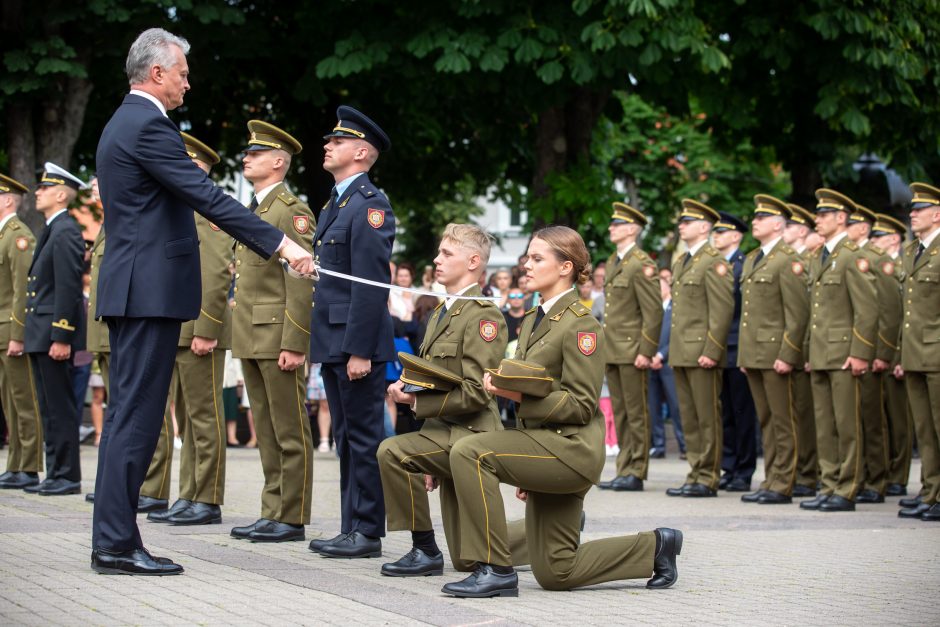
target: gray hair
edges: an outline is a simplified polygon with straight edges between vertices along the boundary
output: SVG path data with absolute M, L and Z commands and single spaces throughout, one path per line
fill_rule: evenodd
M 127 58 L 125 68 L 130 85 L 143 83 L 147 81 L 151 66 L 158 65 L 168 68 L 176 64 L 171 46 L 178 46 L 184 55 L 189 53 L 190 43 L 185 39 L 160 28 L 151 28 L 141 33 L 130 47 Z

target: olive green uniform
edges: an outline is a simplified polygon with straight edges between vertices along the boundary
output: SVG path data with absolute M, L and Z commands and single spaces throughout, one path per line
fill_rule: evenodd
M 842 367 L 849 356 L 871 361 L 874 354 L 877 331 L 877 311 L 874 278 L 868 268 L 868 260 L 861 254 L 858 246 L 843 236 L 835 245 L 824 265 L 822 258 L 823 246 L 813 256 L 809 274 L 812 280 L 809 355 L 817 436 L 817 443 L 823 495 L 837 495 L 852 501 L 864 482 L 864 448 L 861 408 L 861 380 Z
M 808 363 L 810 325 L 806 324 L 802 346 L 804 363 L 790 373 L 793 390 L 792 406 L 797 424 L 797 470 L 795 484 L 815 491 L 819 478 L 819 473 L 815 421 L 810 374 L 805 369 L 805 363 Z M 806 250 L 797 255 L 803 267 L 804 288 L 807 295 L 807 316 L 809 316 L 809 270 L 811 262 L 810 252 Z
M 605 296 L 604 320 L 606 373 L 620 450 L 617 459 L 616 476 L 632 475 L 640 479 L 647 479 L 651 439 L 649 414 L 647 400 L 647 372 L 634 367 L 634 361 L 639 354 L 651 358 L 656 353 L 663 315 L 661 292 L 655 262 L 635 245 L 620 260 L 615 252 L 608 261 L 604 288 Z
M 936 236 L 928 247 L 915 259 L 920 241 L 916 240 L 907 245 L 904 256 L 904 323 L 902 328 L 901 363 L 905 373 L 905 379 L 922 466 L 923 482 L 926 490 L 922 492 L 923 503 L 934 504 L 940 500 L 940 315 L 940 236 Z
M 902 281 L 903 269 L 901 256 L 891 258 L 890 254 L 881 264 L 881 272 L 892 280 L 895 288 L 879 301 L 886 318 L 896 321 L 898 336 L 896 342 L 896 348 L 891 355 L 889 370 L 883 375 L 884 408 L 887 420 L 889 447 L 889 460 L 886 483 L 906 486 L 909 480 L 912 457 L 912 439 L 913 423 L 904 380 L 893 376 L 893 370 L 900 362 L 900 329 L 904 313 L 902 294 Z M 886 350 L 883 355 L 888 356 Z
M 0 400 L 7 423 L 9 450 L 7 461 L 7 472 L 38 472 L 42 470 L 44 445 L 41 419 L 29 361 L 25 355 L 11 356 L 6 353 L 10 340 L 23 341 L 25 329 L 25 307 L 27 292 L 27 278 L 35 245 L 33 233 L 13 214 L 0 231 Z
M 580 521 L 585 493 L 598 481 L 604 464 L 604 419 L 597 406 L 604 374 L 603 331 L 588 309 L 579 302 L 576 291 L 561 295 L 534 330 L 535 310 L 528 312 L 522 323 L 516 358 L 543 365 L 553 379 L 551 392 L 544 398 L 523 395 L 518 415 L 519 428 L 461 438 L 451 450 L 451 465 L 460 507 L 461 559 L 508 566 L 512 561 L 500 485 L 503 481 L 527 491 L 526 530 L 534 577 L 544 589 L 568 589 L 613 580 L 647 577 L 652 573 L 656 540 L 653 532 L 600 540 L 580 545 Z
M 310 519 L 313 465 L 310 424 L 305 407 L 305 379 L 302 365 L 293 371 L 282 371 L 277 364 L 282 349 L 307 355 L 310 341 L 310 325 L 313 293 L 310 281 L 290 277 L 282 268 L 276 256 L 266 260 L 238 243 L 235 254 L 236 264 L 232 343 L 233 356 L 241 359 L 255 426 L 265 482 L 262 494 L 261 518 L 295 525 L 308 524 Z M 256 212 L 262 219 L 280 229 L 308 251 L 312 248 L 312 233 L 316 225 L 311 210 L 281 183 L 271 190 L 260 203 Z
M 749 253 L 746 257 L 742 273 L 743 293 L 737 365 L 747 369 L 747 378 L 760 422 L 764 456 L 765 478 L 759 488 L 790 496 L 796 480 L 798 453 L 798 419 L 793 403 L 795 392 L 791 373 L 779 374 L 774 370 L 774 362 L 779 359 L 801 372 L 806 360 L 803 347 L 809 312 L 804 265 L 797 252 L 780 239 L 765 256 L 760 248 Z
M 106 392 L 109 386 L 109 361 L 110 351 L 109 332 L 106 322 L 93 317 L 96 310 L 98 277 L 105 250 L 106 240 L 104 226 L 102 225 L 97 235 L 90 251 L 90 285 L 88 310 L 90 315 L 86 327 L 86 349 L 95 355 L 103 380 Z
M 690 258 L 687 254 L 674 263 L 672 302 L 673 309 L 669 351 L 669 360 L 674 372 L 690 468 L 686 483 L 703 485 L 717 490 L 721 472 L 723 427 L 720 400 L 722 365 L 725 359 L 727 337 L 734 311 L 733 276 L 729 264 L 714 247 L 707 243 Z M 713 369 L 699 367 L 698 360 L 701 355 L 718 362 Z
M 478 433 L 502 430 L 495 400 L 484 391 L 482 383 L 484 369 L 497 367 L 505 352 L 507 332 L 502 314 L 491 300 L 459 300 L 442 314 L 445 304 L 441 303 L 431 315 L 419 355 L 464 379 L 457 387 L 447 392 L 428 390 L 416 394 L 415 415 L 425 421 L 420 431 L 387 438 L 380 444 L 377 455 L 382 479 L 388 530 L 428 531 L 432 529 L 427 492 L 424 486 L 423 475 L 427 474 L 439 479 L 442 520 L 452 563 L 458 571 L 471 571 L 476 564 L 460 559 L 461 536 L 459 511 L 449 457 L 453 445 L 461 438 Z M 519 553 L 525 549 L 524 526 L 515 525 L 517 531 L 512 552 L 514 564 L 522 564 Z M 480 287 L 473 286 L 463 294 L 469 296 L 481 296 Z

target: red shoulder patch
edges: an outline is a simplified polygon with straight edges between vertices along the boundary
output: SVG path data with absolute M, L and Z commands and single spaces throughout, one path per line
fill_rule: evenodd
M 377 229 L 384 225 L 385 217 L 385 211 L 369 207 L 367 216 L 368 222 L 371 227 Z
M 723 262 L 718 262 L 720 263 L 715 264 L 715 270 L 718 275 L 723 277 L 728 274 L 728 269 L 727 265 Z
M 577 337 L 578 347 L 579 349 L 584 355 L 589 356 L 595 352 L 597 346 L 596 333 L 592 332 L 579 332 Z
M 293 222 L 293 226 L 295 231 L 300 234 L 305 234 L 309 231 L 310 225 L 308 217 L 303 215 L 296 215 L 292 217 Z
M 18 250 L 24 251 L 28 248 L 29 242 L 26 237 L 17 237 L 15 244 Z
M 867 258 L 860 258 L 856 260 L 856 265 L 859 270 L 864 273 L 868 271 L 870 267 Z
M 803 265 L 801 262 L 796 261 L 791 263 L 791 269 L 794 274 L 798 276 L 802 274 L 804 270 Z
M 895 268 L 895 263 L 892 261 L 885 261 L 882 265 L 882 270 L 884 274 L 890 276 L 894 274 Z
M 498 326 L 495 321 L 487 320 L 481 320 L 479 324 L 479 332 L 482 339 L 487 342 L 491 342 L 496 339 L 498 332 Z
M 215 231 L 219 231 L 221 230 L 220 227 L 219 227 L 210 221 L 209 224 L 210 228 Z
M 643 274 L 648 278 L 652 278 L 656 273 L 655 267 L 651 265 L 647 265 L 643 267 Z

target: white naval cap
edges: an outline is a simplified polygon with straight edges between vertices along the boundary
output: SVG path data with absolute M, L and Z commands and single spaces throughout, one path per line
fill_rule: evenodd
M 76 190 L 80 190 L 86 187 L 85 183 L 80 179 L 63 168 L 51 162 L 44 163 L 44 169 L 38 186 L 45 186 L 64 185 L 72 188 Z

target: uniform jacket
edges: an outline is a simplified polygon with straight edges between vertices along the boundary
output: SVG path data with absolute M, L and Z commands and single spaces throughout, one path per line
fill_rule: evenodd
M 429 317 L 427 330 L 418 354 L 464 379 L 458 387 L 446 392 L 429 390 L 417 393 L 416 418 L 425 420 L 420 432 L 443 447 L 448 447 L 461 437 L 476 432 L 496 431 L 502 428 L 495 400 L 483 388 L 482 381 L 485 368 L 496 368 L 504 355 L 508 339 L 508 334 L 503 315 L 491 300 L 458 300 L 444 315 L 439 323 L 438 316 L 444 303 L 440 304 Z M 474 286 L 464 293 L 468 296 L 482 296 L 479 286 Z M 452 429 L 455 424 L 465 429 Z
M 771 369 L 777 358 L 802 370 L 805 361 L 804 342 L 809 314 L 808 294 L 806 284 L 806 268 L 800 256 L 781 239 L 759 262 L 755 263 L 760 248 L 750 252 L 745 259 L 742 276 L 742 309 L 739 329 L 738 366 L 759 369 Z
M 516 358 L 533 362 L 546 367 L 548 376 L 553 377 L 552 390 L 544 399 L 523 394 L 517 415 L 519 427 L 564 463 L 591 482 L 598 483 L 605 459 L 604 442 L 605 424 L 598 405 L 605 367 L 603 357 L 604 335 L 602 329 L 587 307 L 579 302 L 576 290 L 562 296 L 545 315 L 533 333 L 537 307 L 527 312 L 521 328 Z
M 873 358 L 877 333 L 877 303 L 873 277 L 866 257 L 860 253 L 858 246 L 845 237 L 836 246 L 823 267 L 821 255 L 825 245 L 814 253 L 810 270 L 811 282 L 811 305 L 809 355 L 810 367 L 815 370 L 840 370 L 846 359 L 851 356 L 869 361 Z
M 85 309 L 82 288 L 82 276 L 84 252 L 84 244 L 79 227 L 66 211 L 61 213 L 46 226 L 36 246 L 29 272 L 27 287 L 25 343 L 25 351 L 29 353 L 46 353 L 54 341 L 69 344 L 74 352 L 85 348 Z
M 386 284 L 391 282 L 389 263 L 395 234 L 395 220 L 388 199 L 378 190 L 364 173 L 352 181 L 341 197 L 330 201 L 323 209 L 315 238 L 314 253 L 321 267 Z M 387 307 L 388 290 L 329 276 L 323 274 L 316 286 L 311 328 L 310 357 L 312 363 L 345 363 L 352 354 L 375 362 L 386 362 L 395 360 L 392 320 Z
M 605 279 L 604 292 L 605 301 L 603 326 L 605 334 L 605 362 L 611 364 L 632 364 L 639 353 L 651 358 L 656 352 L 663 315 L 661 292 L 655 263 L 645 252 L 634 246 L 619 263 L 615 253 L 607 263 L 608 273 Z
M 32 232 L 15 215 L 7 221 L 0 233 L 0 351 L 5 351 L 10 340 L 23 341 L 25 333 L 27 279 L 36 242 Z
M 883 250 L 868 241 L 862 247 L 861 252 L 869 259 L 869 270 L 873 276 L 877 295 L 878 313 L 878 325 L 876 345 L 874 357 L 889 362 L 893 361 L 899 349 L 899 340 L 901 320 L 896 311 L 892 312 L 892 307 L 888 302 L 899 298 L 899 286 L 897 281 L 894 277 L 895 263 Z
M 313 292 L 310 281 L 291 277 L 285 272 L 277 259 L 262 257 L 248 250 L 244 244 L 236 244 L 235 305 L 233 312 L 232 348 L 234 357 L 260 359 L 277 359 L 282 349 L 306 354 L 310 341 L 310 323 Z M 257 214 L 265 221 L 283 230 L 288 236 L 308 251 L 311 247 L 312 233 L 315 227 L 312 213 L 308 207 L 287 190 L 283 182 L 269 192 L 257 209 Z
M 698 358 L 703 355 L 717 361 L 721 367 L 725 355 L 727 337 L 734 311 L 733 290 L 733 277 L 729 265 L 714 247 L 706 243 L 687 264 L 684 255 L 673 265 L 672 318 L 670 345 L 670 366 L 675 367 L 698 367 Z
M 231 311 L 228 305 L 228 295 L 232 277 L 229 270 L 229 264 L 233 261 L 232 238 L 204 217 L 198 214 L 194 215 L 199 243 L 199 251 L 201 270 L 201 287 L 202 291 L 199 317 L 195 320 L 185 322 L 181 327 L 179 347 L 190 347 L 195 336 L 218 340 L 217 349 L 226 349 L 231 347 Z
M 96 320 L 93 315 L 96 310 L 97 302 L 97 292 L 98 280 L 105 249 L 105 230 L 103 226 L 98 233 L 91 249 L 90 272 L 90 287 L 88 309 L 89 315 L 87 320 L 86 349 L 93 353 L 110 353 L 109 333 L 107 325 L 103 320 Z
M 904 256 L 904 324 L 902 330 L 901 364 L 904 369 L 917 372 L 940 372 L 940 300 L 940 237 L 936 237 L 915 263 L 914 259 L 919 243 L 919 239 L 907 245 Z
M 106 126 L 99 141 L 96 160 L 108 242 L 98 281 L 96 316 L 135 317 L 161 317 L 187 320 L 199 317 L 201 294 L 199 250 L 193 211 L 197 211 L 263 257 L 273 256 L 284 234 L 256 217 L 210 182 L 206 174 L 195 165 L 187 154 L 178 128 L 151 101 L 129 93 Z
M 890 359 L 881 358 L 889 362 L 892 367 L 900 363 L 901 349 L 901 330 L 903 326 L 904 309 L 902 296 L 903 282 L 903 258 L 899 255 L 896 259 L 887 254 L 885 259 L 881 262 L 880 274 L 888 278 L 888 283 L 893 285 L 894 289 L 879 293 L 879 308 L 884 311 L 884 319 L 896 321 L 897 329 L 896 349 Z M 879 346 L 886 345 L 890 343 L 879 342 Z M 888 355 L 888 351 L 884 351 L 883 355 Z
M 744 268 L 745 256 L 741 249 L 736 249 L 728 261 L 731 267 L 733 279 L 733 290 L 734 308 L 726 342 L 727 348 L 725 367 L 736 368 L 738 355 L 739 333 L 742 305 L 741 290 L 741 280 Z

